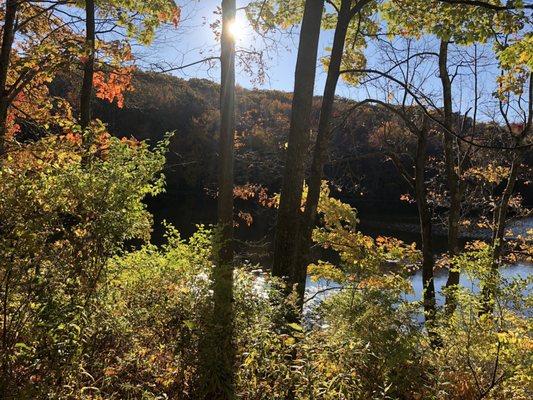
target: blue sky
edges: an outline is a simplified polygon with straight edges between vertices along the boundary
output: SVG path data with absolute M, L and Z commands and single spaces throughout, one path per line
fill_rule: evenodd
M 216 12 L 221 3 L 221 0 L 178 0 L 182 8 L 182 21 L 177 29 L 163 29 L 149 48 L 139 49 L 140 64 L 144 67 L 150 66 L 155 69 L 153 64 L 158 64 L 164 69 L 170 66 L 178 66 L 193 63 L 210 56 L 219 56 L 220 46 L 210 25 L 219 18 Z M 266 60 L 267 79 L 261 86 L 255 82 L 241 69 L 237 70 L 237 84 L 246 88 L 277 89 L 289 92 L 293 90 L 295 66 L 299 36 L 297 26 L 291 34 L 285 34 L 277 36 L 279 43 Z M 488 115 L 494 111 L 494 100 L 491 95 L 495 88 L 495 77 L 498 72 L 490 45 L 478 46 L 478 51 L 484 52 L 488 61 L 479 79 L 480 112 L 477 117 L 483 119 L 491 119 L 495 116 Z M 464 69 L 454 82 L 454 110 L 462 113 L 472 108 L 473 102 L 473 91 L 472 74 L 468 69 Z M 360 100 L 370 97 L 379 98 L 388 102 L 387 88 L 383 86 L 376 88 L 369 86 L 357 88 L 346 84 L 341 79 L 337 88 L 337 96 Z M 237 38 L 237 48 L 244 49 L 261 48 L 264 44 L 253 31 L 247 21 L 244 11 L 238 11 L 237 23 L 240 28 L 240 32 Z M 419 69 L 425 76 L 423 91 L 435 101 L 435 105 L 439 106 L 440 83 L 436 69 L 435 59 L 428 61 Z M 210 65 L 200 64 L 172 73 L 180 78 L 204 78 L 219 82 L 219 73 L 218 62 Z M 381 70 L 381 61 L 387 62 L 387 51 L 378 50 L 377 45 L 370 44 L 366 52 L 368 63 Z M 319 58 L 327 54 L 326 48 L 331 46 L 333 39 L 333 30 L 323 31 L 320 37 Z M 458 62 L 462 62 L 473 54 L 473 48 L 453 47 L 449 56 Z M 315 94 L 321 95 L 325 84 L 326 73 L 318 60 Z M 430 37 L 423 40 L 432 51 L 438 50 L 438 40 Z M 244 7 L 251 0 L 237 0 L 237 7 Z M 455 68 L 449 65 L 450 72 Z
M 220 0 L 188 0 L 182 1 L 182 10 L 183 20 L 178 30 L 166 29 L 161 32 L 148 53 L 151 62 L 163 60 L 172 65 L 182 65 L 192 63 L 219 52 L 219 46 L 209 25 L 219 17 L 215 13 L 220 4 Z M 254 87 L 287 91 L 293 91 L 294 75 L 298 42 L 298 27 L 290 34 L 277 37 L 281 42 L 266 61 L 267 78 L 264 84 L 260 85 L 251 81 L 250 77 L 241 69 L 237 71 L 237 83 L 241 86 L 248 88 Z M 248 24 L 244 11 L 240 10 L 237 18 L 241 33 L 237 39 L 237 47 L 242 49 L 259 48 L 263 46 Z M 191 77 L 211 79 L 218 82 L 219 76 L 219 68 L 205 65 L 198 65 L 173 73 L 175 75 L 186 79 Z M 322 31 L 320 42 L 320 55 L 326 54 L 325 48 L 331 45 L 333 38 L 333 31 Z M 315 89 L 316 94 L 321 94 L 325 83 L 326 75 L 321 65 L 317 70 L 317 77 Z M 355 89 L 346 86 L 341 84 L 338 90 L 339 96 L 354 97 Z M 237 0 L 237 7 L 244 7 L 250 0 Z

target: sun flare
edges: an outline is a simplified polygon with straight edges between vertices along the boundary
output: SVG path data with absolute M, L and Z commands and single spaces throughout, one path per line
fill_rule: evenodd
M 239 39 L 242 35 L 245 27 L 243 23 L 240 19 L 236 18 L 228 23 L 228 31 L 232 38 L 235 40 Z

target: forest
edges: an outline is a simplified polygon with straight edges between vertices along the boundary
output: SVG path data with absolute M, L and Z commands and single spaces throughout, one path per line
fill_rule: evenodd
M 533 302 L 533 138 L 533 2 L 523 0 L 0 0 L 0 400 L 82 399 L 91 400 L 379 400 L 528 400 L 533 398 Z

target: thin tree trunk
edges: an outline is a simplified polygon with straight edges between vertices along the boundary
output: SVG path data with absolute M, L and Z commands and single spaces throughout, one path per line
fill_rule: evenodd
M 523 155 L 522 151 L 518 151 L 514 156 L 507 184 L 502 194 L 502 197 L 494 212 L 494 218 L 493 218 L 495 227 L 492 240 L 493 244 L 493 268 L 497 269 L 502 254 L 502 250 L 505 237 L 505 233 L 508 210 L 510 200 L 514 191 L 515 184 L 518 176 Z
M 448 53 L 448 41 L 442 40 L 440 44 L 439 59 L 439 73 L 442 86 L 444 117 L 443 123 L 447 131 L 444 132 L 444 145 L 446 172 L 447 183 L 449 192 L 448 238 L 448 255 L 451 257 L 459 253 L 459 228 L 462 194 L 462 186 L 458 171 L 457 155 L 454 144 L 454 138 L 451 132 L 453 128 L 452 87 L 447 67 Z M 460 272 L 450 269 L 446 286 L 450 290 L 446 298 L 446 312 L 450 314 L 455 309 L 455 305 L 453 288 L 458 285 L 460 277 Z
M 318 130 L 308 183 L 308 191 L 302 225 L 300 241 L 297 253 L 297 279 L 299 300 L 303 301 L 305 289 L 307 263 L 311 244 L 312 231 L 315 223 L 325 162 L 330 139 L 332 132 L 331 121 L 336 89 L 338 82 L 348 27 L 351 19 L 351 0 L 343 0 L 340 6 L 328 71 L 322 102 Z
M 494 212 L 494 221 L 495 227 L 493 235 L 493 244 L 494 248 L 493 259 L 493 268 L 497 268 L 501 256 L 505 233 L 509 204 L 519 174 L 525 151 L 523 148 L 519 148 L 514 155 L 507 184 L 502 194 L 502 197 Z M 530 73 L 529 81 L 528 96 L 528 111 L 527 120 L 522 132 L 516 140 L 516 146 L 521 147 L 530 133 L 533 120 L 533 79 Z
M 219 258 L 222 263 L 233 262 L 233 247 L 231 243 L 233 231 L 233 181 L 234 167 L 233 163 L 235 118 L 235 47 L 234 40 L 228 28 L 234 21 L 236 12 L 236 0 L 223 0 L 222 4 L 223 20 L 223 29 L 221 47 L 221 87 L 220 100 L 221 120 L 219 144 L 219 183 L 218 206 L 218 223 L 224 227 L 224 233 L 225 245 L 221 247 Z
M 0 158 L 3 157 L 4 152 L 7 127 L 8 110 L 10 105 L 7 83 L 8 74 L 10 63 L 11 55 L 14 39 L 16 22 L 18 7 L 18 0 L 7 0 L 5 8 L 5 18 L 3 27 L 1 51 L 0 56 Z
M 96 38 L 95 27 L 95 5 L 94 0 L 85 0 L 86 18 L 86 33 L 85 44 L 86 58 L 84 62 L 84 66 L 82 86 L 80 94 L 80 103 L 79 107 L 80 119 L 80 124 L 82 128 L 86 128 L 89 124 L 91 120 L 93 88 L 94 73 L 95 55 L 95 42 Z
M 512 161 L 510 174 L 500 200 L 494 211 L 493 221 L 494 227 L 492 239 L 493 250 L 492 257 L 492 277 L 496 276 L 500 263 L 505 237 L 505 233 L 509 203 L 514 190 L 514 187 L 519 173 L 521 161 L 523 156 L 522 151 L 518 151 L 514 156 Z M 493 312 L 494 308 L 494 299 L 493 301 L 494 288 L 490 282 L 486 282 L 482 289 L 483 305 L 480 314 L 489 314 Z
M 306 159 L 308 149 L 311 124 L 311 117 L 319 39 L 324 0 L 306 0 L 304 14 L 302 22 L 295 75 L 295 84 L 292 105 L 292 110 L 287 152 L 276 229 L 272 275 L 285 278 L 290 286 L 298 282 L 295 272 L 296 253 L 300 231 L 301 213 L 300 209 L 301 205 Z
M 211 345 L 214 369 L 208 372 L 213 375 L 210 382 L 217 382 L 208 391 L 205 399 L 231 399 L 235 398 L 234 389 L 234 374 L 235 354 L 233 336 L 233 199 L 234 167 L 233 163 L 234 153 L 235 107 L 235 42 L 230 30 L 230 25 L 234 23 L 236 14 L 236 0 L 222 0 L 221 71 L 221 91 L 220 104 L 221 120 L 219 144 L 219 185 L 218 202 L 219 246 L 213 276 L 214 312 L 213 316 L 214 328 L 212 334 L 215 345 Z
M 427 131 L 421 131 L 418 135 L 415 172 L 415 193 L 419 216 L 422 244 L 422 252 L 423 256 L 422 267 L 423 295 L 423 300 L 425 319 L 428 330 L 431 336 L 431 325 L 435 317 L 436 311 L 435 289 L 433 271 L 435 265 L 432 238 L 432 217 L 427 198 L 427 191 L 425 181 L 425 170 L 427 159 Z
M 519 137 L 516 138 L 516 145 L 518 148 L 514 154 L 509 176 L 500 201 L 494 211 L 493 222 L 494 228 L 492 240 L 493 249 L 492 260 L 492 270 L 495 275 L 499 267 L 502 255 L 505 238 L 505 231 L 507 224 L 507 216 L 510 202 L 521 167 L 525 151 L 525 148 L 520 148 L 523 144 L 530 133 L 533 122 L 533 79 L 530 73 L 529 81 L 528 98 L 529 99 L 527 120 L 523 130 Z M 484 301 L 483 309 L 481 311 L 482 314 L 492 312 L 493 308 L 493 304 L 491 297 L 493 288 L 485 286 L 482 290 Z
M 435 265 L 432 232 L 432 213 L 428 203 L 426 181 L 425 173 L 427 161 L 427 146 L 428 136 L 427 121 L 424 121 L 424 127 L 420 130 L 409 123 L 411 132 L 417 136 L 417 147 L 415 159 L 415 173 L 413 178 L 397 157 L 392 158 L 393 162 L 403 177 L 415 193 L 415 198 L 418 210 L 422 248 L 422 268 L 423 300 L 424 314 L 426 326 L 432 345 L 436 346 L 439 342 L 438 336 L 434 333 L 433 324 L 436 314 L 436 304 L 434 278 L 434 267 Z
M 10 103 L 7 85 L 7 81 L 15 32 L 18 7 L 18 0 L 7 0 L 6 4 L 4 20 L 0 58 L 0 164 L 4 155 L 7 124 L 8 111 Z M 3 319 L 2 344 L 2 368 L 0 380 L 0 397 L 7 398 L 9 391 L 11 374 L 9 356 L 9 337 L 7 329 L 7 320 L 8 312 L 7 308 L 9 296 L 10 271 L 9 268 L 5 277 L 4 288 L 2 295 L 2 314 Z

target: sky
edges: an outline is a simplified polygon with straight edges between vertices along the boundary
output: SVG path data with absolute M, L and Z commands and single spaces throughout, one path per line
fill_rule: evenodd
M 220 18 L 217 13 L 221 0 L 177 0 L 182 10 L 179 28 L 167 28 L 160 30 L 153 44 L 148 48 L 139 48 L 138 54 L 142 68 L 158 71 L 165 71 L 171 68 L 196 63 L 208 57 L 217 57 L 220 52 L 220 45 L 210 25 Z M 236 80 L 239 86 L 246 88 L 272 89 L 292 92 L 299 36 L 299 28 L 295 27 L 291 33 L 280 34 L 275 37 L 277 45 L 274 50 L 269 51 L 266 60 L 266 81 L 261 84 L 257 82 L 238 66 Z M 476 51 L 485 52 L 492 66 L 486 65 L 478 78 L 479 94 L 487 103 L 478 105 L 481 111 L 484 107 L 487 111 L 484 116 L 482 111 L 476 115 L 479 119 L 493 119 L 494 103 L 491 93 L 495 90 L 495 77 L 498 72 L 489 44 L 483 50 L 480 46 Z M 472 109 L 473 99 L 472 73 L 465 68 L 458 75 L 454 85 L 454 111 L 464 113 Z M 237 22 L 238 32 L 236 40 L 237 51 L 242 50 L 261 49 L 264 44 L 248 23 L 244 10 L 240 9 L 237 14 Z M 377 98 L 387 101 L 387 91 L 381 87 L 373 90 L 370 84 L 363 87 L 354 87 L 340 80 L 335 94 L 341 97 L 360 100 L 370 97 Z M 194 78 L 204 78 L 218 82 L 220 71 L 216 62 L 209 63 L 201 63 L 169 73 L 185 79 Z M 321 95 L 325 86 L 326 73 L 319 60 L 328 53 L 327 48 L 332 46 L 334 30 L 321 30 L 318 63 L 314 94 Z M 440 102 L 441 84 L 436 71 L 436 59 L 427 63 L 418 69 L 427 75 L 424 78 L 424 92 L 436 100 L 436 106 Z M 372 44 L 366 49 L 367 63 L 381 69 L 380 59 L 387 59 L 387 53 Z M 472 48 L 457 48 L 451 50 L 450 57 L 463 62 L 472 57 Z M 428 44 L 432 51 L 438 50 L 439 41 L 434 38 L 428 38 Z M 237 8 L 244 8 L 250 0 L 237 0 Z M 450 72 L 454 68 L 449 65 Z
M 216 56 L 219 51 L 219 45 L 212 30 L 209 25 L 219 17 L 216 13 L 217 8 L 220 4 L 220 0 L 186 0 L 181 2 L 182 8 L 182 21 L 178 29 L 166 29 L 159 33 L 154 43 L 148 51 L 144 50 L 144 56 L 152 64 L 158 63 L 158 67 L 150 66 L 156 70 L 160 67 L 164 69 L 170 66 L 186 65 L 203 59 L 210 56 Z M 280 42 L 274 51 L 270 51 L 266 61 L 267 80 L 262 84 L 253 81 L 249 75 L 241 68 L 237 69 L 237 84 L 246 88 L 275 89 L 289 92 L 293 90 L 294 76 L 298 43 L 298 26 L 292 33 L 276 37 Z M 243 10 L 239 10 L 237 14 L 237 23 L 240 33 L 236 40 L 237 49 L 262 48 L 263 44 L 254 33 L 247 20 Z M 219 81 L 219 68 L 204 64 L 199 64 L 171 74 L 187 79 L 194 77 Z M 325 49 L 333 43 L 333 31 L 322 31 L 320 39 L 319 56 L 326 55 Z M 317 70 L 317 77 L 315 87 L 315 94 L 321 94 L 325 83 L 326 75 L 321 65 Z M 337 94 L 346 97 L 353 97 L 353 89 L 341 84 Z M 237 8 L 244 7 L 250 0 L 237 0 Z

